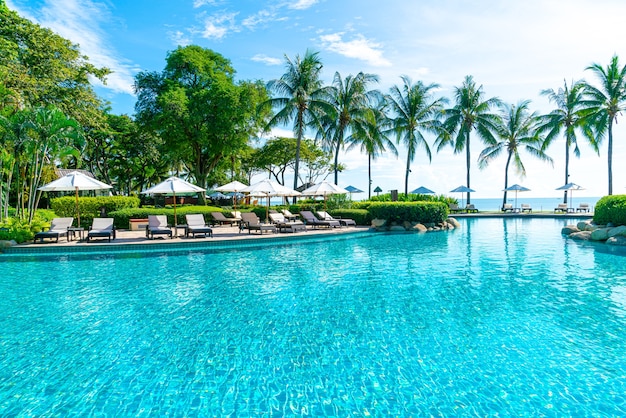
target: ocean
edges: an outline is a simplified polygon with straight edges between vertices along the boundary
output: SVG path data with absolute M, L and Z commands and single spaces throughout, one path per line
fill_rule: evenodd
M 559 203 L 563 203 L 563 196 L 546 198 L 527 198 L 521 192 L 518 196 L 516 206 L 515 201 L 515 193 L 511 194 L 507 194 L 507 202 L 519 208 L 521 204 L 530 204 L 534 211 L 551 211 L 558 206 Z M 502 205 L 502 197 L 498 198 L 472 198 L 471 201 L 479 211 L 497 211 L 501 209 Z M 577 208 L 580 203 L 588 203 L 592 211 L 600 197 L 578 197 L 574 195 L 573 199 L 568 198 L 568 203 L 570 207 Z M 461 200 L 458 204 L 461 205 Z

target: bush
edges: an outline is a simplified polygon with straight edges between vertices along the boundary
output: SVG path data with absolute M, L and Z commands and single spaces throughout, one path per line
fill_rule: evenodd
M 367 210 L 363 209 L 336 209 L 331 211 L 329 209 L 329 214 L 334 217 L 339 218 L 346 218 L 353 219 L 357 225 L 366 225 L 366 226 L 371 224 L 371 218 L 370 214 Z
M 174 212 L 174 208 L 163 208 L 146 207 L 142 208 L 131 208 L 118 210 L 108 213 L 108 216 L 113 217 L 115 227 L 119 229 L 128 229 L 130 219 L 146 219 L 150 215 L 167 215 L 168 225 L 175 225 Z M 203 214 L 208 224 L 211 220 L 210 212 L 222 212 L 222 208 L 210 206 L 177 206 L 176 212 L 177 224 L 185 224 L 185 214 Z
M 598 201 L 595 207 L 593 221 L 599 225 L 606 225 L 607 223 L 611 223 L 616 226 L 622 225 L 626 225 L 626 195 L 613 195 L 611 196 L 604 196 Z
M 392 202 L 388 203 L 378 202 L 374 202 L 369 206 L 368 210 L 372 219 L 384 219 L 390 222 L 402 222 L 406 221 L 416 223 L 428 224 L 431 223 L 437 224 L 445 221 L 448 215 L 448 205 L 441 202 Z
M 35 234 L 36 233 L 48 228 L 50 224 L 44 219 L 36 215 L 31 224 L 28 224 L 28 220 L 21 220 L 15 217 L 7 219 L 4 223 L 0 224 L 0 240 L 8 240 L 6 241 L 14 240 L 18 243 L 22 243 L 33 239 Z
M 101 208 L 103 208 L 108 217 L 113 212 L 125 209 L 139 208 L 139 200 L 137 197 L 115 196 L 101 196 L 99 197 L 79 197 L 78 204 L 80 212 L 81 226 L 86 228 L 92 224 L 93 218 L 100 217 L 101 212 Z M 72 196 L 65 196 L 63 197 L 51 199 L 51 206 L 58 217 L 72 217 L 77 218 L 76 209 L 76 199 Z

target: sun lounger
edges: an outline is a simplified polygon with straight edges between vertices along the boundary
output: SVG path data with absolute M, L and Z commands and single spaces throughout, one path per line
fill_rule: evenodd
M 298 215 L 296 215 L 292 214 L 289 210 L 285 209 L 283 209 L 282 212 L 285 217 L 288 221 L 293 221 L 298 220 Z
M 478 209 L 476 208 L 475 208 L 474 204 L 467 204 L 465 210 L 468 213 L 478 213 Z
M 575 211 L 572 209 L 574 208 L 569 208 L 567 203 L 560 203 L 554 210 L 555 214 L 557 212 L 567 213 Z
M 531 213 L 532 212 L 532 208 L 530 204 L 521 204 L 521 211 L 522 213 L 525 212 Z
M 268 213 L 271 220 L 276 226 L 279 232 L 290 232 L 294 233 L 300 231 L 306 231 L 306 225 L 300 221 L 288 221 L 283 214 L 275 213 Z
M 113 218 L 94 218 L 88 232 L 87 237 L 87 241 L 90 241 L 91 238 L 108 238 L 109 242 L 116 237 Z
M 341 227 L 341 224 L 336 220 L 329 221 L 325 220 L 321 220 L 315 217 L 315 215 L 310 211 L 300 211 L 300 214 L 304 220 L 305 224 L 313 226 L 314 229 L 319 226 L 334 227 Z
M 59 237 L 64 236 L 68 239 L 68 228 L 70 228 L 73 222 L 73 217 L 65 217 L 63 218 L 54 218 L 51 222 L 50 227 L 48 231 L 43 231 L 36 233 L 34 239 L 34 244 L 39 239 L 42 244 L 44 239 L 44 238 L 55 239 L 57 243 L 59 241 Z
M 511 204 L 504 204 L 501 210 L 502 210 L 503 213 L 509 212 L 513 213 L 514 211 L 513 205 Z
M 458 213 L 462 211 L 461 207 L 460 209 L 458 205 L 459 204 L 455 204 L 451 203 L 450 205 L 449 203 L 449 209 L 450 213 Z
M 205 222 L 203 214 L 186 214 L 187 229 L 186 232 L 187 238 L 190 233 L 194 239 L 197 234 L 202 234 L 205 238 L 207 234 L 211 237 L 213 236 L 213 231 Z
M 228 218 L 221 212 L 211 212 L 211 215 L 213 219 L 214 220 L 221 225 L 226 225 L 226 224 L 231 226 L 239 224 L 240 220 L 233 218 Z
M 339 221 L 340 225 L 345 226 L 355 226 L 356 228 L 356 223 L 353 219 L 347 218 L 335 218 L 329 214 L 325 211 L 317 211 L 318 218 L 322 220 L 331 221 L 335 220 Z
M 271 224 L 262 224 L 258 216 L 255 213 L 250 212 L 241 214 L 242 220 L 240 231 L 247 228 L 249 235 L 252 230 L 258 230 L 261 234 L 265 231 L 276 233 L 276 226 Z
M 154 235 L 169 235 L 170 238 L 173 238 L 172 230 L 167 223 L 167 216 L 163 215 L 148 215 L 148 224 L 146 227 L 146 238 L 154 239 Z
M 580 203 L 578 208 L 576 208 L 576 212 L 590 212 L 590 208 L 588 203 Z

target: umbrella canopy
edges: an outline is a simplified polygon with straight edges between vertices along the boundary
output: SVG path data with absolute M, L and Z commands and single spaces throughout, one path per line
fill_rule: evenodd
M 229 197 L 229 196 L 217 191 L 212 193 L 207 196 L 208 197 L 212 199 L 225 199 Z
M 356 187 L 349 185 L 351 186 L 348 186 L 344 189 L 349 193 L 362 193 L 364 192 Z
M 223 192 L 233 192 L 235 193 L 239 192 L 248 186 L 245 184 L 235 180 L 230 182 L 215 189 L 216 191 Z M 236 210 L 237 197 L 240 197 L 236 194 L 233 197 L 233 203 L 235 212 Z
M 383 191 L 378 185 L 374 190 L 375 194 L 376 192 L 378 197 L 379 193 Z
M 302 191 L 302 195 L 315 196 L 323 196 L 324 200 L 324 206 L 325 210 L 327 209 L 326 198 L 328 195 L 337 194 L 344 194 L 348 193 L 348 191 L 332 183 L 326 181 L 322 181 L 322 182 L 314 185 Z
M 423 186 L 421 186 L 417 188 L 410 192 L 412 194 L 435 194 L 435 192 Z
M 174 176 L 169 178 L 148 189 L 141 192 L 143 194 L 158 194 L 173 195 L 174 199 L 174 214 L 175 224 L 177 224 L 176 205 L 176 194 L 204 192 L 205 189 L 190 183 L 184 180 Z
M 529 191 L 531 190 L 527 188 L 518 184 L 514 184 L 514 185 L 508 187 L 503 190 L 506 191 L 515 191 L 515 208 L 517 208 L 517 193 L 520 192 Z
M 462 199 L 462 207 L 464 207 L 464 204 L 463 197 L 462 193 L 467 193 L 474 192 L 476 191 L 472 189 L 465 186 L 460 186 L 450 191 L 452 193 L 461 193 Z
M 570 193 L 570 207 L 573 207 L 573 203 L 572 201 L 573 195 L 573 191 L 576 190 L 583 190 L 585 189 L 581 186 L 571 182 L 555 189 L 558 190 L 563 190 L 567 192 L 568 190 Z
M 252 196 L 256 196 L 265 197 L 267 200 L 266 215 L 266 219 L 268 219 L 270 197 L 275 196 L 299 196 L 301 192 L 298 192 L 269 179 L 264 179 L 264 180 L 244 188 L 245 189 L 239 190 L 243 193 L 248 193 Z
M 112 188 L 112 186 L 99 181 L 82 173 L 77 171 L 73 171 L 64 176 L 41 187 L 37 190 L 44 191 L 75 191 L 76 199 L 77 226 L 80 226 L 80 216 L 78 200 L 78 190 L 103 190 Z

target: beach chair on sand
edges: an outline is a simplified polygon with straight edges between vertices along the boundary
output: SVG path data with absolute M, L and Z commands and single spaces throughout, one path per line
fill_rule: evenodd
M 170 238 L 173 238 L 172 230 L 167 223 L 167 216 L 163 215 L 148 215 L 148 224 L 146 227 L 146 238 L 154 239 L 154 235 L 169 235 Z
M 211 237 L 213 236 L 213 232 L 211 228 L 207 225 L 202 214 L 186 214 L 186 219 L 187 225 L 186 236 L 188 237 L 190 233 L 194 239 L 197 234 L 202 234 L 205 238 L 207 234 Z
M 262 224 L 259 218 L 256 214 L 251 212 L 241 213 L 242 220 L 241 224 L 240 233 L 243 229 L 247 229 L 249 234 L 250 234 L 252 230 L 258 230 L 261 234 L 265 231 L 270 231 L 274 233 L 276 232 L 276 226 L 271 224 Z
M 580 203 L 578 208 L 576 208 L 576 212 L 590 212 L 590 208 L 588 203 Z
M 240 220 L 233 218 L 228 218 L 221 212 L 211 212 L 211 215 L 214 221 L 215 221 L 221 225 L 223 225 L 227 224 L 231 226 L 236 225 L 238 224 Z
M 321 220 L 315 217 L 313 213 L 309 211 L 300 211 L 300 214 L 304 220 L 306 225 L 312 225 L 315 230 L 318 226 L 335 227 L 342 227 L 338 220 Z
M 345 218 L 335 218 L 329 214 L 325 211 L 317 211 L 318 218 L 322 220 L 331 221 L 335 220 L 339 221 L 340 225 L 345 226 L 355 226 L 356 228 L 356 223 L 353 219 Z
M 55 239 L 57 243 L 59 241 L 59 237 L 65 236 L 67 240 L 68 228 L 70 228 L 73 222 L 73 217 L 65 217 L 63 218 L 54 218 L 51 222 L 50 227 L 48 231 L 42 231 L 35 234 L 34 239 L 34 244 L 39 239 L 42 244 L 44 239 L 44 238 Z
M 87 241 L 90 241 L 91 238 L 108 238 L 109 242 L 116 237 L 113 218 L 94 218 L 88 232 L 87 237 Z
M 270 220 L 275 224 L 279 232 L 290 232 L 294 233 L 300 231 L 306 231 L 306 225 L 300 221 L 288 221 L 283 214 L 275 213 L 269 213 Z
M 521 211 L 522 213 L 525 212 L 531 213 L 532 212 L 532 208 L 530 204 L 521 204 Z

